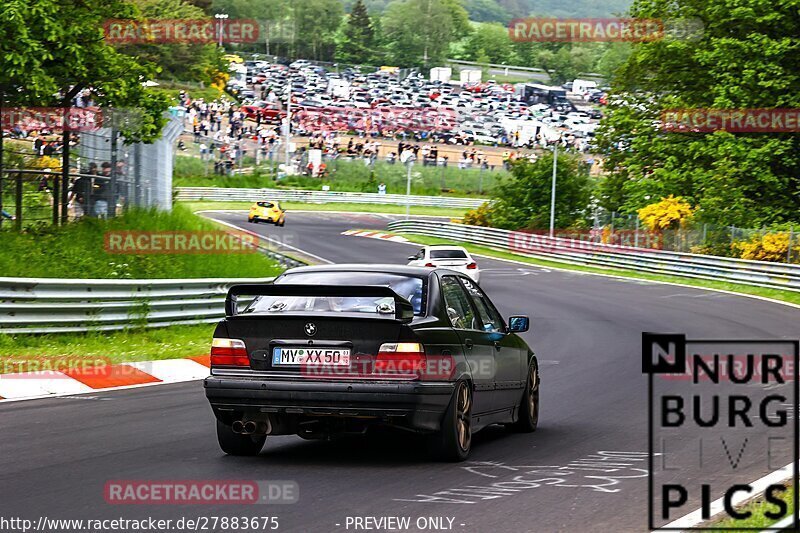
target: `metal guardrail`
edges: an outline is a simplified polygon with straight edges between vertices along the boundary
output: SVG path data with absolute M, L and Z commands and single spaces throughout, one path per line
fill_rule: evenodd
M 211 279 L 150 279 L 128 280 L 90 279 L 56 279 L 0 277 L 0 334 L 32 334 L 122 330 L 132 326 L 153 327 L 213 323 L 224 317 L 224 302 L 229 286 L 241 283 L 269 283 L 275 278 Z M 251 245 L 286 268 L 302 266 L 304 262 L 272 249 L 260 241 Z
M 123 280 L 87 279 L 0 278 L 0 333 L 12 334 L 25 333 L 58 333 L 119 330 L 138 324 L 149 327 L 196 324 L 215 322 L 223 317 L 225 296 L 231 285 L 241 283 L 269 283 L 275 278 L 215 279 L 177 279 Z
M 438 237 L 461 242 L 473 243 L 516 253 L 520 255 L 580 265 L 620 268 L 642 272 L 737 283 L 768 288 L 800 291 L 800 265 L 794 265 L 637 248 L 618 245 L 596 244 L 560 238 L 552 238 L 536 234 L 533 238 L 529 234 L 500 229 L 447 223 L 434 223 L 423 221 L 395 221 L 388 224 L 390 230 Z
M 452 59 L 447 59 L 446 63 L 457 65 L 481 67 L 486 67 L 498 69 L 504 69 L 510 71 L 541 73 L 547 74 L 546 70 L 539 68 L 504 64 L 488 63 L 484 63 Z M 603 78 L 603 75 L 598 73 L 580 73 L 579 76 L 586 78 Z
M 422 206 L 433 207 L 468 208 L 474 208 L 484 204 L 486 200 L 466 198 L 439 196 L 424 196 L 330 191 L 298 190 L 239 188 L 187 187 L 178 187 L 176 199 L 186 201 L 254 201 L 268 199 L 282 201 L 292 201 L 310 203 L 349 203 Z

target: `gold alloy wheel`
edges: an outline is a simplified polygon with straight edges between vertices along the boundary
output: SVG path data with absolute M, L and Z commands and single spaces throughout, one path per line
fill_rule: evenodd
M 471 397 L 469 388 L 467 384 L 462 382 L 459 387 L 457 395 L 456 416 L 456 425 L 458 444 L 462 451 L 469 451 L 471 440 Z
M 531 366 L 528 379 L 528 399 L 529 409 L 528 413 L 532 422 L 535 422 L 534 417 L 536 413 L 536 401 L 537 403 L 536 393 L 538 385 L 538 376 L 535 366 Z

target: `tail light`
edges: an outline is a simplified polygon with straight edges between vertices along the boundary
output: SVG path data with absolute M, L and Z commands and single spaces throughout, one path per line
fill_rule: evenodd
M 477 264 L 476 262 L 472 262 L 468 264 L 466 268 L 472 270 L 477 269 Z
M 405 374 L 418 375 L 424 372 L 426 368 L 426 358 L 423 344 L 418 343 L 385 343 L 380 346 L 374 367 L 374 373 L 392 374 L 399 375 Z
M 210 363 L 212 367 L 219 366 L 234 366 L 249 367 L 250 363 L 245 344 L 242 340 L 238 339 L 218 338 L 213 338 L 210 357 Z
M 425 267 L 434 267 L 435 269 L 435 265 L 434 264 L 429 262 L 425 264 Z

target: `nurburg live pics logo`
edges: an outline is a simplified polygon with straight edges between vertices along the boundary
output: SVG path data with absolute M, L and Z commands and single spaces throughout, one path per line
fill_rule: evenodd
M 772 528 L 737 525 L 742 521 L 757 517 L 767 524 L 775 524 L 790 516 L 786 486 L 790 480 L 762 479 L 778 470 L 791 468 L 793 485 L 798 488 L 798 433 L 798 357 L 800 343 L 796 340 L 687 340 L 684 334 L 642 333 L 642 370 L 648 377 L 648 529 L 728 531 L 732 529 L 766 531 Z M 759 499 L 765 505 L 749 508 L 741 505 L 751 499 Z M 685 516 L 698 510 L 702 518 L 699 524 Z M 798 520 L 798 494 L 794 491 L 794 522 Z M 720 520 L 726 520 L 726 527 L 718 526 Z

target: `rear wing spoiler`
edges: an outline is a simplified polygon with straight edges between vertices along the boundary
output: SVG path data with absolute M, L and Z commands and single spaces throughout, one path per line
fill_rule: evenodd
M 243 284 L 231 286 L 227 294 L 225 302 L 225 312 L 228 317 L 236 316 L 238 308 L 238 297 L 242 295 L 255 296 L 265 296 L 350 297 L 374 297 L 379 298 L 390 297 L 394 299 L 395 305 L 395 320 L 403 322 L 410 322 L 414 316 L 414 312 L 412 304 L 389 287 L 383 286 L 357 285 L 310 285 L 288 284 Z

